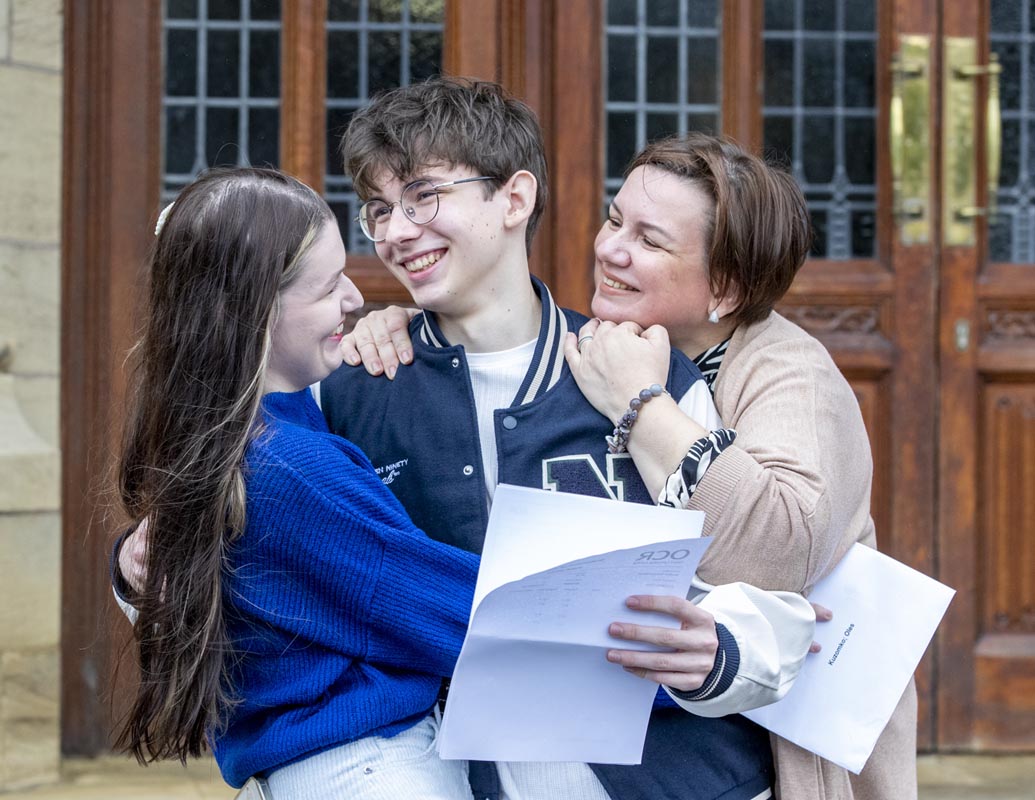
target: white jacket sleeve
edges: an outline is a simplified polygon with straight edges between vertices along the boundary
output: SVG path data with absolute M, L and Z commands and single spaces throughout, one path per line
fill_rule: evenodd
M 712 587 L 695 577 L 689 599 L 714 616 L 720 640 L 715 667 L 700 689 L 691 693 L 665 688 L 674 701 L 687 711 L 705 717 L 718 717 L 767 705 L 781 699 L 791 687 L 803 664 L 813 639 L 816 616 L 811 605 L 802 595 L 789 592 L 765 591 L 744 583 L 735 583 Z

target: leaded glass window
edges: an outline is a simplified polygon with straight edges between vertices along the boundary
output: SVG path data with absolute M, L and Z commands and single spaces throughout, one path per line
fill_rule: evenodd
M 841 260 L 876 256 L 876 3 L 871 0 L 766 0 L 764 30 L 764 145 L 767 156 L 786 163 L 806 194 L 816 233 L 813 255 L 819 258 Z
M 163 136 L 162 197 L 166 202 L 205 167 L 244 165 L 277 165 L 279 161 L 280 94 L 280 0 L 166 0 L 163 25 L 165 80 L 162 105 Z
M 354 220 L 358 213 L 358 202 L 351 183 L 344 175 L 339 149 L 340 139 L 353 113 L 379 92 L 420 81 L 441 72 L 444 12 L 444 0 L 329 0 L 327 26 L 327 149 L 325 195 L 338 218 L 349 253 L 373 253 L 373 245 L 360 231 Z
M 632 156 L 649 141 L 671 134 L 696 130 L 718 133 L 721 122 L 721 3 L 712 0 L 606 0 L 604 63 L 605 153 L 605 207 L 621 186 L 623 169 Z
M 1032 3 L 1015 0 L 991 0 L 991 48 L 1001 62 L 1002 154 L 1001 171 L 997 197 L 998 209 L 990 224 L 989 249 L 992 262 L 1035 263 L 1035 184 L 1032 179 L 1035 168 L 1035 29 L 1035 8 Z

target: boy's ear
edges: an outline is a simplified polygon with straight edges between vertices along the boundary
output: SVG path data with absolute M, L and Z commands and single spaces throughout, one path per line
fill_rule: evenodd
M 526 170 L 517 170 L 500 189 L 507 202 L 505 221 L 506 227 L 517 227 L 522 225 L 528 220 L 534 208 L 538 190 L 537 180 L 533 174 Z

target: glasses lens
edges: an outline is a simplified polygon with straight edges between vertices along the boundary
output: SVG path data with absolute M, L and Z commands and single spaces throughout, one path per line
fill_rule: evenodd
M 382 241 L 385 237 L 388 221 L 391 215 L 391 209 L 389 205 L 380 200 L 373 200 L 363 204 L 360 209 L 359 218 L 361 229 L 368 238 L 376 242 Z
M 411 221 L 417 224 L 425 224 L 429 222 L 436 216 L 439 206 L 438 192 L 430 181 L 419 181 L 406 186 L 401 197 L 401 203 L 404 211 Z

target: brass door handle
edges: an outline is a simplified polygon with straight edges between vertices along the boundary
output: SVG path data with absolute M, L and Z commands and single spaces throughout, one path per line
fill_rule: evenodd
M 892 93 L 889 112 L 889 135 L 894 211 L 902 244 L 927 243 L 930 236 L 930 148 L 929 144 L 930 78 L 930 38 L 925 36 L 904 35 L 900 37 L 899 51 L 892 60 Z
M 958 77 L 976 77 L 988 74 L 994 74 L 998 75 L 1002 70 L 1001 66 L 998 62 L 998 54 L 992 53 L 990 57 L 990 64 L 986 65 L 966 65 L 954 67 L 954 74 Z
M 957 213 L 961 216 L 995 216 L 1001 167 L 1002 127 L 1000 93 L 1000 76 L 1003 69 L 995 52 L 990 54 L 990 63 L 986 65 L 966 65 L 955 68 L 955 74 L 960 78 L 975 78 L 987 75 L 989 83 L 987 96 L 985 121 L 986 125 L 986 166 L 987 188 L 986 209 L 972 209 L 981 212 L 968 215 L 964 213 L 967 209 L 960 209 Z
M 905 170 L 905 117 L 902 84 L 905 79 L 923 76 L 923 66 L 916 64 L 905 65 L 897 55 L 892 62 L 893 85 L 889 119 L 892 175 L 895 194 L 895 214 L 901 217 L 918 217 L 923 215 L 923 203 L 917 197 L 903 196 L 903 178 Z
M 999 79 L 1002 68 L 995 53 L 991 54 L 990 63 L 983 65 L 974 63 L 977 53 L 976 41 L 971 38 L 946 37 L 945 44 L 943 147 L 943 225 L 946 244 L 952 246 L 972 246 L 975 242 L 975 220 L 980 217 L 988 217 L 995 213 L 1001 163 L 1002 131 Z M 988 76 L 986 115 L 985 154 L 987 186 L 985 207 L 977 204 L 975 145 L 976 77 Z
M 987 194 L 986 203 L 990 217 L 996 213 L 997 200 L 1001 171 L 1002 136 L 1002 123 L 1000 93 L 1000 79 L 1002 68 L 998 61 L 998 54 L 991 53 L 988 68 L 989 83 L 986 110 L 986 160 Z

